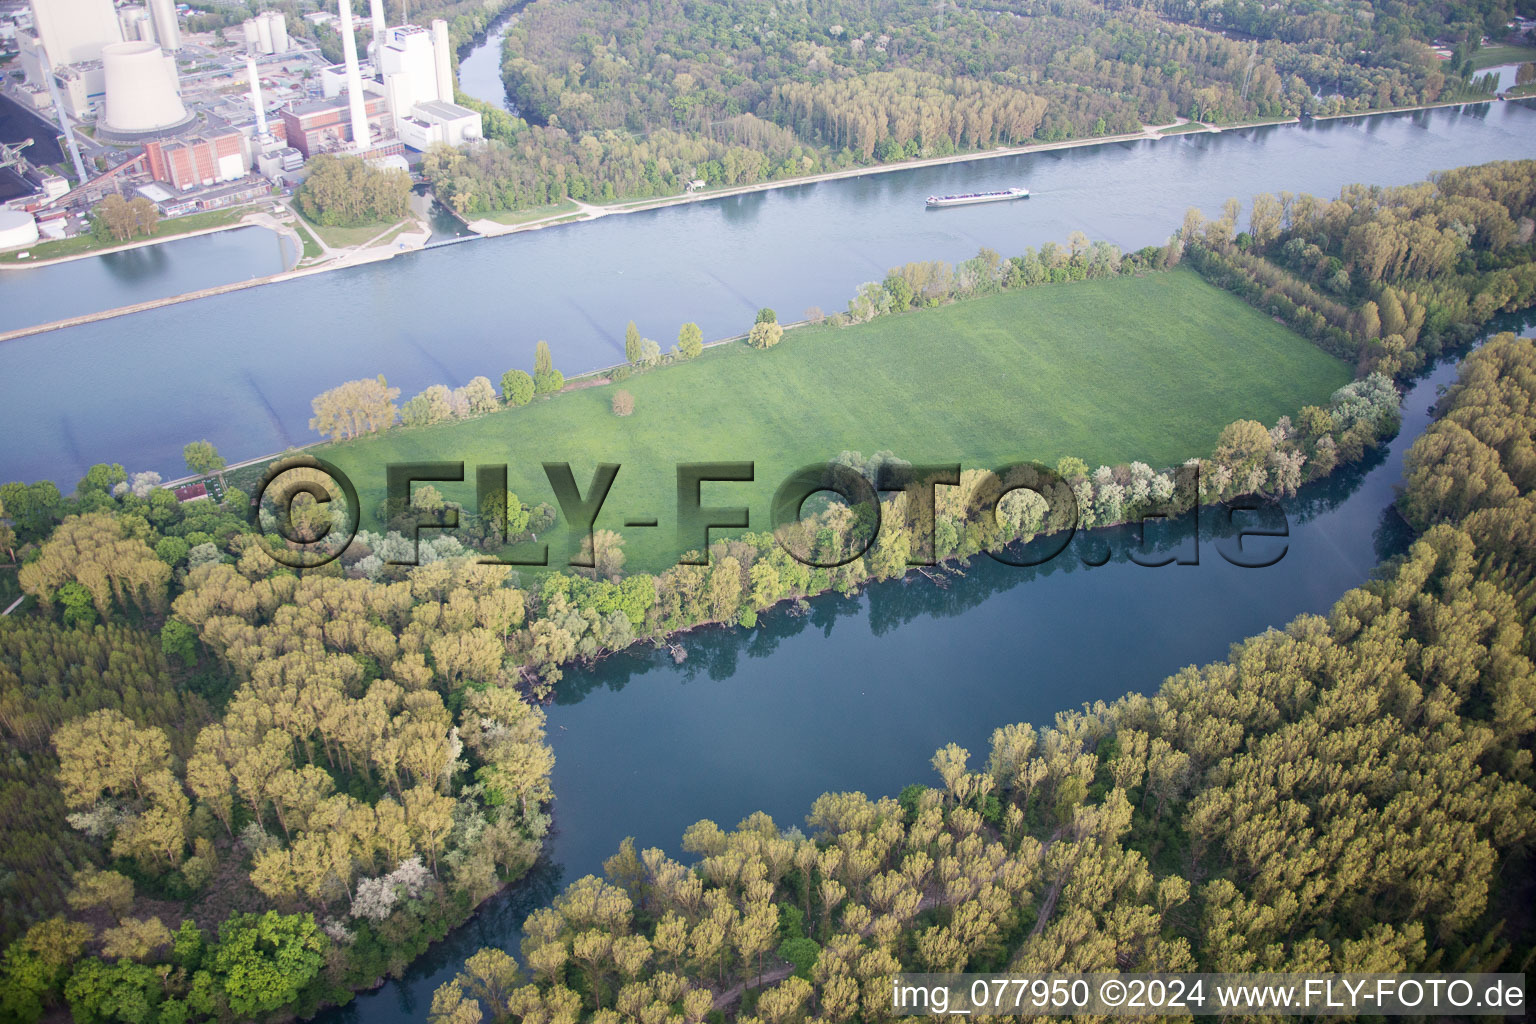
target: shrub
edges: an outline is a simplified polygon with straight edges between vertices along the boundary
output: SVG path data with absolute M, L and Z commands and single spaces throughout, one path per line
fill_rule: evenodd
M 501 378 L 502 396 L 505 404 L 512 407 L 525 405 L 535 394 L 535 382 L 529 374 L 519 369 L 513 369 L 506 372 Z
M 534 382 L 536 394 L 547 394 L 557 392 L 564 388 L 564 378 L 561 371 L 553 369 L 546 373 L 542 373 L 535 377 Z
M 769 348 L 779 343 L 784 333 L 783 328 L 775 322 L 759 322 L 753 326 L 748 336 L 748 343 L 754 347 L 761 349 Z

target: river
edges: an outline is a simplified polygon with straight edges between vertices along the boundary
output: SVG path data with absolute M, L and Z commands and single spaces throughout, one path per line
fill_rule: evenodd
M 555 831 L 538 866 L 409 968 L 404 977 L 320 1017 L 327 1024 L 420 1021 L 437 986 L 452 977 L 467 956 L 487 945 L 517 953 L 522 919 L 572 881 L 600 868 L 626 835 L 679 857 L 682 830 L 703 817 L 729 828 L 752 812 L 764 809 L 780 827 L 801 826 L 814 798 L 830 789 L 893 795 L 909 782 L 937 783 L 928 758 L 951 740 L 969 749 L 973 768 L 985 765 L 991 729 L 1019 721 L 1049 726 L 1057 712 L 1155 687 L 1182 667 L 1226 658 L 1230 644 L 1307 613 L 1325 613 L 1346 590 L 1365 581 L 1376 563 L 1404 549 L 1409 531 L 1390 507 L 1402 476 L 1403 455 L 1428 424 L 1432 403 L 1457 374 L 1455 356 L 1438 364 L 1406 392 L 1400 435 L 1365 462 L 1308 487 L 1284 503 L 1289 537 L 1247 541 L 1250 562 L 1285 551 L 1278 564 L 1262 569 L 1239 569 L 1221 555 L 1234 552 L 1230 526 L 1213 509 L 1202 513 L 1198 541 L 1187 521 L 1148 534 L 1152 543 L 1186 560 L 1198 546 L 1199 564 L 1144 568 L 1127 557 L 1138 541 L 1133 527 L 1092 531 L 1040 570 L 1024 570 L 977 558 L 944 589 L 918 575 L 869 587 L 856 598 L 816 597 L 805 616 L 776 608 L 753 631 L 713 628 L 680 637 L 687 659 L 679 665 L 665 652 L 643 647 L 566 676 L 547 715 L 554 753 Z M 1494 329 L 1530 332 L 1536 312 L 1501 317 Z
M 1536 156 L 1536 107 L 1521 101 L 1180 136 L 929 167 L 784 188 L 404 254 L 390 260 L 0 343 L 0 480 L 52 478 L 68 490 L 92 463 L 105 460 L 179 476 L 184 443 L 207 437 L 232 461 L 306 443 L 312 396 L 344 380 L 382 373 L 408 397 L 431 383 L 458 385 L 481 373 L 495 381 L 509 366 L 531 368 L 535 341 L 548 338 L 558 366 L 569 373 L 619 362 L 628 319 L 669 348 L 682 321 L 696 320 L 709 338 L 742 332 L 762 305 L 794 320 L 810 305 L 839 310 L 858 285 L 909 259 L 965 259 L 985 244 L 1008 256 L 1078 229 L 1128 248 L 1163 242 L 1192 203 L 1215 215 L 1225 197 L 1286 189 L 1330 196 L 1348 182 L 1408 183 L 1439 169 L 1491 160 Z M 215 268 L 202 246 L 249 244 L 258 258 L 276 259 L 271 239 L 251 233 L 169 243 L 133 259 L 0 273 L 0 327 L 66 312 L 202 287 Z M 928 211 L 922 201 L 930 193 L 1016 186 L 1032 188 L 1028 202 Z

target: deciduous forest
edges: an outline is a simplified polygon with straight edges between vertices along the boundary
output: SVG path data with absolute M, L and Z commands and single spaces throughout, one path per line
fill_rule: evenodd
M 489 145 L 465 154 L 440 154 L 427 168 L 439 196 L 466 215 L 545 204 L 567 196 L 594 202 L 675 194 L 696 179 L 712 186 L 741 185 L 875 163 L 1131 132 L 1185 118 L 1224 123 L 1368 110 L 1487 95 L 1485 83 L 1473 82 L 1471 55 L 1485 32 L 1501 37 L 1513 4 L 1450 5 L 1101 3 L 1091 0 L 927 4 L 835 0 L 831 2 L 621 3 L 610 0 L 537 1 L 522 11 L 506 38 L 503 72 L 518 118 L 488 108 Z M 1458 50 L 1444 62 L 1426 44 L 1440 38 Z
M 478 956 L 433 1002 L 439 1021 L 704 1018 L 713 1010 L 771 1023 L 880 1016 L 875 982 L 900 966 L 919 968 L 1491 969 L 1528 967 L 1531 936 L 1502 912 L 1528 901 L 1536 679 L 1531 663 L 1536 347 L 1504 336 L 1469 356 L 1436 424 L 1410 451 L 1401 512 L 1420 539 L 1332 609 L 1238 645 L 1229 662 L 1181 672 L 1157 693 L 1064 714 L 1042 727 L 1001 724 L 988 753 L 945 748 L 933 760 L 941 784 L 881 798 L 832 793 L 810 810 L 808 835 L 754 815 L 730 833 L 703 822 L 682 839 L 694 863 L 628 848 L 529 922 L 522 969 L 495 951 Z M 507 493 L 460 515 L 469 532 L 422 541 L 419 566 L 391 565 L 410 544 L 394 527 L 446 505 L 429 487 L 321 569 L 275 563 L 246 520 L 250 499 L 233 478 L 221 498 L 180 502 L 155 476 L 101 463 L 66 496 L 51 482 L 0 484 L 0 549 L 29 605 L 0 621 L 0 860 L 6 951 L 0 963 L 0 1016 L 30 1022 L 63 1007 L 79 1021 L 251 1020 L 306 1014 L 402 968 L 536 857 L 547 830 L 551 758 L 540 708 L 572 665 L 705 623 L 752 623 L 775 606 L 902 575 L 924 543 L 919 507 L 894 494 L 875 544 L 855 558 L 869 509 L 834 503 L 780 536 L 751 534 L 711 544 L 708 563 L 626 574 L 622 535 L 600 530 L 588 542 L 589 569 L 523 577 L 477 559 L 555 525 L 554 510 Z M 1007 259 L 988 251 L 961 265 L 910 263 L 859 290 L 840 323 L 1006 290 L 1191 266 L 1355 365 L 1357 380 L 1277 423 L 1233 422 L 1201 465 L 1198 494 L 1178 468 L 1062 461 L 1041 491 L 977 500 L 1001 483 L 973 470 L 938 491 L 931 544 L 937 559 L 959 560 L 1061 527 L 1066 508 L 1088 527 L 1252 493 L 1287 494 L 1363 454 L 1397 429 L 1397 381 L 1477 334 L 1496 311 L 1530 306 L 1536 285 L 1536 161 L 1463 168 L 1407 188 L 1350 187 L 1337 198 L 1256 196 L 1245 230 L 1235 201 L 1213 222 L 1193 212 L 1166 245 L 1127 255 L 1080 237 Z M 499 403 L 488 378 L 407 401 L 411 430 L 457 415 L 517 416 L 526 403 L 560 401 L 564 382 L 544 345 L 532 374 L 508 371 Z M 397 391 L 374 379 L 317 398 L 315 426 L 344 436 L 394 428 Z M 672 357 L 636 335 L 629 375 L 700 355 L 700 337 L 686 328 Z M 847 452 L 837 462 L 868 478 L 901 454 Z M 343 509 L 300 506 L 300 525 L 317 533 Z M 209 445 L 189 445 L 188 462 L 218 475 L 223 463 Z M 764 347 L 783 336 L 772 310 L 760 313 L 753 334 Z
M 1503 334 L 1466 358 L 1441 420 L 1411 448 L 1403 512 L 1423 533 L 1407 554 L 1382 567 L 1377 580 L 1342 596 L 1327 616 L 1307 616 L 1235 646 L 1229 661 L 1183 671 L 1156 692 L 1057 714 L 1050 724 L 1001 724 L 984 753 L 948 745 L 933 756 L 936 785 L 912 785 L 896 797 L 834 791 L 812 804 L 803 831 L 755 813 L 729 831 L 705 819 L 680 837 L 688 862 L 626 842 L 595 876 L 580 879 L 526 923 L 521 965 L 497 949 L 479 952 L 432 1000 L 436 1024 L 492 1019 L 699 1022 L 715 1011 L 744 1023 L 889 1019 L 891 974 L 908 971 L 1303 971 L 1528 970 L 1533 955 L 1528 923 L 1506 915 L 1530 902 L 1529 842 L 1536 824 L 1529 741 L 1536 723 L 1533 611 L 1536 505 L 1536 342 Z

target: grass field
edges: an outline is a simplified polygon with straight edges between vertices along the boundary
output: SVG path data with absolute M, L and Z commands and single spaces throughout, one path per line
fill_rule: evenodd
M 449 499 L 474 507 L 474 465 L 507 464 L 510 488 L 528 504 L 554 500 L 540 463 L 568 460 L 584 494 L 598 461 L 622 465 L 597 525 L 625 534 L 629 569 L 659 570 L 677 561 L 675 464 L 692 461 L 755 461 L 754 484 L 705 484 L 704 505 L 749 505 L 754 529 L 766 529 L 771 495 L 792 470 L 851 449 L 868 455 L 887 449 L 912 462 L 960 462 L 969 468 L 1075 455 L 1094 465 L 1141 460 L 1161 468 L 1210 452 L 1221 429 L 1235 418 L 1255 418 L 1268 424 L 1308 403 L 1322 403 L 1351 376 L 1348 367 L 1188 270 L 1137 278 L 1033 288 L 840 329 L 828 326 L 796 328 L 773 350 L 757 351 L 738 342 L 709 348 L 699 359 L 609 385 L 574 390 L 477 419 L 388 433 L 319 450 L 356 484 L 367 520 L 383 498 L 387 462 L 465 461 L 466 483 L 436 485 Z M 611 399 L 618 386 L 632 392 L 637 410 L 625 419 L 611 413 Z M 564 531 L 550 535 L 552 562 L 563 561 Z M 625 519 L 652 517 L 659 527 L 624 529 Z M 503 368 L 486 366 L 494 380 Z
M 1191 121 L 1182 124 L 1160 130 L 1159 135 L 1173 135 L 1207 131 L 1208 127 L 1204 123 Z
M 1482 70 L 1496 66 L 1532 61 L 1536 61 L 1536 47 L 1501 45 L 1481 47 L 1473 56 L 1473 66 L 1475 70 Z
M 556 203 L 512 211 L 500 211 L 484 215 L 484 218 L 504 225 L 513 226 L 566 213 L 576 213 L 579 209 L 576 203 L 567 199 Z
M 326 245 L 334 249 L 361 245 L 374 239 L 399 222 L 375 222 L 353 227 L 320 226 L 301 213 L 300 218 L 304 226 L 324 241 Z

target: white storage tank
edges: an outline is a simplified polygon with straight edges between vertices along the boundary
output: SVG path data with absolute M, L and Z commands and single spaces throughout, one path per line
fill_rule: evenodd
M 262 54 L 273 54 L 273 42 L 271 30 L 271 21 L 264 14 L 255 19 L 258 39 L 258 49 Z
M 0 207 L 0 251 L 17 249 L 34 244 L 39 240 L 39 234 L 35 220 L 31 214 Z
M 102 55 L 105 78 L 106 128 L 121 132 L 149 132 L 184 123 L 189 117 L 180 97 L 174 59 L 163 52 L 155 43 L 135 41 L 111 44 L 104 49 Z

